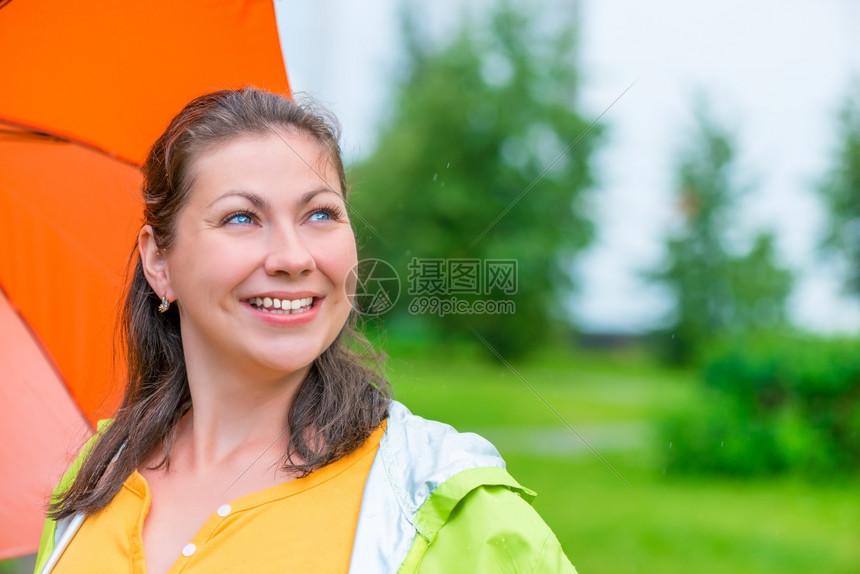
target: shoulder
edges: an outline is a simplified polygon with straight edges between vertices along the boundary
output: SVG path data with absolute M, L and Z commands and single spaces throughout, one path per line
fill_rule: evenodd
M 448 425 L 414 416 L 400 403 L 392 403 L 389 417 L 387 455 L 392 461 L 399 460 L 392 480 L 399 481 L 412 513 L 410 520 L 417 534 L 399 571 L 428 573 L 453 571 L 486 572 L 508 571 L 542 573 L 576 573 L 553 532 L 531 506 L 536 494 L 518 483 L 505 469 L 505 463 L 493 445 L 478 435 L 458 432 Z
M 83 515 L 75 515 L 56 521 L 50 518 L 46 518 L 39 546 L 36 563 L 36 571 L 41 571 L 55 550 L 63 550 L 56 548 L 58 542 L 68 530 L 73 535 L 76 529 L 82 523 Z M 96 431 L 86 442 L 55 488 L 52 494 L 52 501 L 56 501 L 71 487 L 80 471 L 86 458 L 93 447 L 112 423 L 113 419 L 98 420 Z
M 68 489 L 77 477 L 85 460 L 97 442 L 98 442 L 113 423 L 113 419 L 102 419 L 97 422 L 96 431 L 83 445 L 75 459 L 64 474 L 54 491 L 53 496 L 55 498 Z
M 416 511 L 438 486 L 462 471 L 478 468 L 504 468 L 505 464 L 497 449 L 488 441 L 475 433 L 461 433 L 449 425 L 414 415 L 402 403 L 391 401 L 386 431 L 380 443 L 379 455 L 382 465 L 386 467 L 388 476 L 399 488 L 411 493 L 411 500 L 403 501 L 412 512 Z
M 415 416 L 402 404 L 392 401 L 386 432 L 380 443 L 379 456 L 388 478 L 402 497 L 401 504 L 413 523 L 420 524 L 419 509 L 426 509 L 431 498 L 444 499 L 451 501 L 455 498 L 461 498 L 472 489 L 482 484 L 506 484 L 520 486 L 505 472 L 505 462 L 491 443 L 477 434 L 457 432 L 452 426 Z
M 395 400 L 390 402 L 385 430 L 365 484 L 353 548 L 351 572 L 390 571 L 392 564 L 401 564 L 415 539 L 430 533 L 431 522 L 420 524 L 415 521 L 418 513 L 440 486 L 461 475 L 474 477 L 485 472 L 504 472 L 504 461 L 492 444 L 476 434 L 458 432 L 451 426 L 414 415 L 403 405 Z M 462 478 L 453 483 L 465 488 Z
M 556 537 L 522 494 L 510 486 L 486 484 L 472 489 L 458 502 L 445 522 L 440 527 L 432 541 L 416 541 L 401 571 L 426 574 L 447 572 L 455 570 L 475 573 L 506 572 L 575 574 L 575 570 L 564 553 Z

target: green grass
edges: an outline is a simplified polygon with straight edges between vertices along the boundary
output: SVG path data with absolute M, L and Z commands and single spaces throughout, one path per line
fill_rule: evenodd
M 639 458 L 609 453 L 606 457 L 631 486 L 630 490 L 601 463 L 582 457 L 575 460 L 550 460 L 518 455 L 508 456 L 509 468 L 518 479 L 541 493 L 534 505 L 556 533 L 580 572 L 632 573 L 637 572 L 684 573 L 774 573 L 801 572 L 856 573 L 860 564 L 860 489 L 855 485 L 814 486 L 788 478 L 744 483 L 722 480 L 664 478 L 652 468 L 641 466 Z
M 464 429 L 497 425 L 564 425 L 554 411 L 570 423 L 601 423 L 643 420 L 683 406 L 691 397 L 692 377 L 686 373 L 666 373 L 646 364 L 638 372 L 634 366 L 605 360 L 602 364 L 587 355 L 557 352 L 534 358 L 523 364 L 511 364 L 516 373 L 500 362 L 481 358 L 465 351 L 461 356 L 450 350 L 413 350 L 398 355 L 395 348 L 388 361 L 388 375 L 395 387 L 396 395 L 422 416 L 441 419 Z
M 662 472 L 660 450 L 669 446 L 658 444 L 652 426 L 661 415 L 682 409 L 696 399 L 694 375 L 663 369 L 637 354 L 591 355 L 580 352 L 553 351 L 511 364 L 521 378 L 497 360 L 483 358 L 473 349 L 391 348 L 388 372 L 398 398 L 418 414 L 447 422 L 462 430 L 478 430 L 502 438 L 495 441 L 516 478 L 539 493 L 535 506 L 556 533 L 580 573 L 762 573 L 825 572 L 835 574 L 860 572 L 860 484 L 857 480 L 815 485 L 793 477 L 751 481 L 701 477 L 667 477 Z M 540 455 L 541 447 L 513 439 L 539 428 L 570 443 L 553 454 Z M 601 429 L 623 428 L 636 434 L 611 447 L 601 446 Z M 581 433 L 604 458 L 605 462 L 585 447 L 551 409 Z

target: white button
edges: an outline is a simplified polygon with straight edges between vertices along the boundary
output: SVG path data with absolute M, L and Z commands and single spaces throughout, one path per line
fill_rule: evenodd
M 226 517 L 231 511 L 232 510 L 230 505 L 228 504 L 224 504 L 217 509 L 217 514 L 222 517 Z
M 184 556 L 188 557 L 192 555 L 193 555 L 196 550 L 196 548 L 195 544 L 191 543 L 189 543 L 183 548 L 182 553 Z

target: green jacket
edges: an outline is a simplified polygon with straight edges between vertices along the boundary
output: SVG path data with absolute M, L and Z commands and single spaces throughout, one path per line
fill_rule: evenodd
M 397 573 L 445 574 L 456 573 L 576 573 L 554 535 L 530 505 L 535 494 L 521 486 L 502 469 L 481 468 L 461 472 L 438 487 L 416 514 L 415 523 L 417 534 Z
M 555 536 L 530 505 L 535 494 L 517 483 L 504 469 L 504 463 L 493 446 L 477 435 L 457 432 L 449 426 L 412 415 L 402 404 L 392 401 L 386 430 L 366 482 L 349 571 L 356 574 L 395 572 L 399 574 L 505 573 L 576 574 L 575 570 L 563 552 Z M 70 540 L 84 516 L 67 518 L 61 526 L 48 519 L 43 535 L 35 572 L 41 572 L 52 554 L 61 554 L 63 535 Z M 65 475 L 56 493 L 69 486 L 79 470 L 86 449 Z

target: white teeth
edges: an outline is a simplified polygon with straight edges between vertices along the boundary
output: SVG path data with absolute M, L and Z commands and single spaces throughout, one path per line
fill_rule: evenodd
M 249 303 L 257 308 L 265 311 L 274 312 L 274 311 L 290 313 L 301 310 L 301 312 L 308 309 L 313 304 L 313 297 L 309 297 L 293 300 L 280 299 L 268 297 L 263 298 L 259 297 L 252 297 L 248 299 Z

